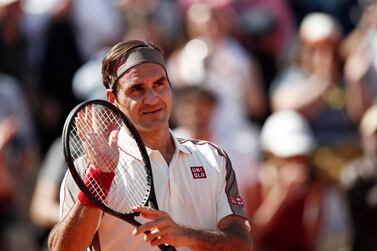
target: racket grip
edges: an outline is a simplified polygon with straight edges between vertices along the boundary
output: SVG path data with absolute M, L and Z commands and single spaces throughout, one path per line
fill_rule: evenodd
M 175 251 L 177 250 L 173 247 L 169 245 L 161 244 L 159 245 L 158 246 L 161 251 Z M 129 220 L 127 221 L 136 227 L 140 226 L 142 224 L 135 220 L 131 221 Z M 145 231 L 146 234 L 150 233 L 149 229 L 148 231 Z
M 173 247 L 168 245 L 161 244 L 158 246 L 161 251 L 175 251 L 177 250 Z

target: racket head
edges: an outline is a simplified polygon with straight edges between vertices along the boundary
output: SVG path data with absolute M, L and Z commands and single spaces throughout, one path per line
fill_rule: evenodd
M 140 225 L 133 219 L 137 214 L 131 211 L 131 207 L 148 205 L 151 198 L 154 198 L 152 207 L 157 208 L 157 204 L 155 199 L 151 166 L 147 151 L 141 138 L 137 130 L 130 120 L 126 117 L 122 111 L 112 104 L 104 100 L 91 100 L 80 103 L 70 113 L 65 122 L 63 130 L 63 146 L 65 159 L 72 177 L 82 192 L 94 203 L 105 212 L 129 222 L 134 225 Z M 96 182 L 87 182 L 88 173 L 93 161 L 93 156 L 97 156 L 95 162 L 97 166 L 101 165 L 101 171 L 112 172 L 108 170 L 113 170 L 114 174 L 110 189 L 105 197 L 97 194 L 100 188 Z M 108 142 L 110 135 L 115 132 L 118 133 L 116 147 Z M 118 151 L 118 160 L 114 169 L 114 161 L 109 161 L 109 159 L 116 159 L 117 155 L 116 151 Z M 91 148 L 93 144 L 94 150 Z

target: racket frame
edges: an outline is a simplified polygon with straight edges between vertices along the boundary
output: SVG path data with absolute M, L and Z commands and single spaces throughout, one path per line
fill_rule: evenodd
M 76 183 L 81 191 L 101 209 L 105 212 L 128 222 L 136 227 L 142 225 L 133 218 L 139 215 L 138 213 L 121 213 L 105 205 L 90 192 L 79 173 L 78 173 L 70 153 L 69 133 L 69 129 L 72 128 L 72 124 L 76 122 L 74 119 L 78 113 L 80 111 L 85 107 L 92 104 L 95 105 L 100 105 L 108 108 L 118 116 L 119 116 L 130 131 L 140 151 L 141 156 L 145 164 L 144 168 L 146 169 L 148 185 L 150 187 L 148 196 L 144 199 L 143 206 L 149 205 L 153 208 L 158 210 L 158 204 L 155 195 L 152 170 L 150 160 L 147 151 L 140 135 L 133 124 L 121 110 L 109 102 L 104 100 L 95 99 L 86 101 L 79 104 L 71 111 L 66 120 L 64 125 L 62 139 L 65 159 L 73 179 Z

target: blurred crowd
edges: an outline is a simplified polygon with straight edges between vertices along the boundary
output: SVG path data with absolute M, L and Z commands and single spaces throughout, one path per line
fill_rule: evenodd
M 377 3 L 373 0 L 88 0 L 0 0 L 0 251 L 46 251 L 46 237 L 59 216 L 58 195 L 62 178 L 66 170 L 60 136 L 65 119 L 71 109 L 81 101 L 93 98 L 105 98 L 101 77 L 101 61 L 108 48 L 120 40 L 139 39 L 151 41 L 161 46 L 165 52 L 169 76 L 174 92 L 174 107 L 171 126 L 177 136 L 208 140 L 222 146 L 231 158 L 250 220 L 254 251 L 377 251 Z

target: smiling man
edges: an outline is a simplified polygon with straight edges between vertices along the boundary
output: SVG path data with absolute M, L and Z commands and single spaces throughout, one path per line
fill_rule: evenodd
M 148 150 L 149 157 L 151 161 L 157 200 L 160 210 L 143 207 L 135 208 L 134 212 L 140 212 L 143 224 L 136 229 L 124 221 L 104 213 L 98 208 L 86 205 L 77 198 L 79 191 L 68 172 L 62 184 L 61 197 L 61 220 L 51 232 L 49 239 L 50 250 L 109 250 L 114 251 L 121 250 L 136 251 L 157 249 L 157 245 L 164 243 L 170 244 L 180 250 L 251 250 L 251 242 L 248 230 L 248 222 L 238 190 L 234 172 L 227 154 L 219 147 L 209 142 L 176 138 L 168 127 L 172 107 L 172 91 L 167 74 L 162 51 L 153 44 L 135 40 L 118 43 L 108 52 L 103 61 L 102 70 L 107 99 L 123 111 L 130 119 L 138 130 Z M 148 229 L 152 233 L 145 234 Z

